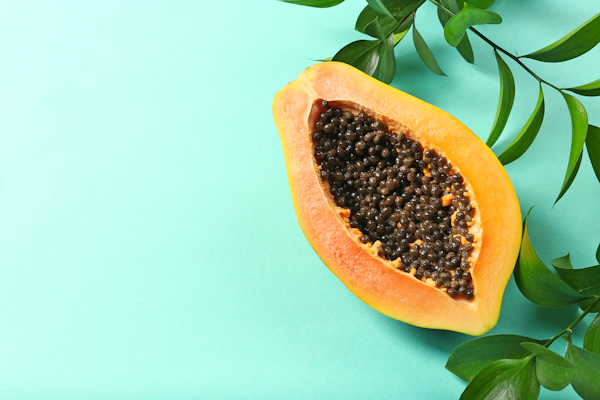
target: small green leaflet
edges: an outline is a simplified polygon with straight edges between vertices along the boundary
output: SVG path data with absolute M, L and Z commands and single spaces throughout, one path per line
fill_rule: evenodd
M 468 62 L 472 64 L 474 63 L 474 56 L 467 32 L 464 36 L 456 48 L 464 59 Z M 437 11 L 438 13 L 438 17 L 442 26 L 445 27 L 446 23 L 450 20 L 451 16 L 442 9 L 438 7 Z M 451 11 L 456 10 L 455 13 L 459 13 L 459 8 L 455 0 L 441 0 L 443 5 Z
M 595 354 L 600 356 L 600 314 L 595 317 L 595 318 L 590 325 L 587 330 L 584 339 L 583 348 Z
M 393 46 L 396 46 L 408 32 L 408 30 L 401 32 L 393 35 Z
M 587 84 L 571 88 L 567 88 L 566 90 L 585 96 L 600 96 L 600 79 L 595 81 L 594 81 Z
M 580 302 L 579 305 L 580 309 L 584 311 L 589 309 L 595 302 L 597 298 L 590 298 L 590 299 Z M 588 312 L 593 313 L 599 313 L 600 311 L 600 304 L 597 304 Z M 582 294 L 588 294 L 587 291 L 582 291 Z
M 385 15 L 391 18 L 395 18 L 394 17 L 388 9 L 382 2 L 381 0 L 367 0 L 367 2 L 374 10 L 380 14 Z
M 560 62 L 569 60 L 577 57 L 587 52 L 597 45 L 600 41 L 600 12 L 593 17 L 565 36 L 552 44 L 535 52 L 520 57 L 529 58 L 545 62 Z
M 526 349 L 535 355 L 536 361 L 536 375 L 541 385 L 550 390 L 557 391 L 564 389 L 572 380 L 576 372 L 576 367 L 570 362 L 553 351 L 537 343 L 526 342 L 521 344 Z
M 584 399 L 600 399 L 600 356 L 576 346 L 571 343 L 567 343 L 566 354 L 566 359 L 577 366 L 577 371 L 571 383 L 576 392 Z
M 467 4 L 465 4 L 464 8 L 457 14 L 448 21 L 444 28 L 444 34 L 448 43 L 454 47 L 458 46 L 465 34 L 467 29 L 474 25 L 491 24 L 499 24 L 502 22 L 502 18 L 497 14 L 490 11 L 473 8 Z
M 532 114 L 522 129 L 504 151 L 500 154 L 499 159 L 504 166 L 518 159 L 528 149 L 535 139 L 540 128 L 544 117 L 545 107 L 544 98 L 541 83 L 540 85 L 540 91 L 537 104 Z
M 581 269 L 574 269 L 570 261 L 569 255 L 552 260 L 551 263 L 555 268 L 561 278 L 573 288 L 583 295 L 592 296 L 600 294 L 600 266 Z M 579 302 L 579 307 L 583 310 L 587 310 L 595 301 L 594 297 L 589 299 Z M 598 304 L 589 312 L 600 312 L 600 304 Z
M 344 60 L 346 59 L 350 60 L 355 58 L 356 54 L 364 50 L 368 52 L 372 50 L 371 47 L 376 47 L 378 42 L 379 41 L 357 41 L 360 42 L 366 42 L 368 43 L 353 44 L 347 45 L 348 49 L 347 49 L 342 53 L 343 48 L 339 53 L 340 55 L 338 59 L 334 60 L 334 57 L 330 57 L 322 59 L 314 60 L 317 61 L 325 62 L 330 61 L 339 61 L 347 63 L 356 66 L 356 65 Z M 396 46 L 408 32 L 408 30 L 401 32 L 393 35 L 393 46 Z
M 414 13 L 404 18 L 399 26 L 394 32 L 397 33 L 404 32 L 408 30 L 413 25 L 414 21 L 415 13 Z
M 399 22 L 395 18 L 391 17 L 377 13 L 373 8 L 367 5 L 363 10 L 359 16 L 356 22 L 355 26 L 355 30 L 362 33 L 368 34 L 365 30 L 366 26 L 373 22 L 377 18 L 378 18 L 382 28 L 386 32 L 390 32 L 395 29 Z
M 478 372 L 491 363 L 503 359 L 520 359 L 526 357 L 531 354 L 520 345 L 524 342 L 532 342 L 544 345 L 545 341 L 538 340 L 527 337 L 515 335 L 504 335 L 491 335 L 469 341 L 458 346 L 452 352 L 445 367 L 460 378 L 466 381 L 472 380 Z
M 581 152 L 576 162 L 572 172 L 569 176 L 565 176 L 565 180 L 562 185 L 561 190 L 556 200 L 555 199 L 555 204 L 566 192 L 570 187 L 575 177 L 579 170 L 582 159 L 583 152 L 582 154 Z
M 558 258 L 557 258 L 551 261 L 551 263 L 555 268 L 555 269 L 559 268 L 560 269 L 568 269 L 572 270 L 573 268 L 572 264 L 570 260 L 570 254 L 566 254 L 568 255 Z M 560 271 L 559 274 L 560 276 Z
M 428 46 L 416 28 L 416 25 L 413 24 L 413 40 L 415 48 L 419 56 L 425 65 L 433 72 L 438 75 L 446 76 L 439 66 L 433 54 Z
M 573 288 L 578 291 L 591 295 L 600 295 L 600 265 L 584 268 L 573 269 L 567 254 L 567 256 L 554 260 L 551 262 L 562 279 Z M 565 262 L 565 258 L 568 260 Z
M 396 20 L 400 21 L 416 11 L 426 0 L 380 0 L 380 1 Z M 371 5 L 372 7 L 371 1 L 367 1 Z M 382 13 L 379 14 L 388 15 Z
M 474 63 L 474 56 L 471 44 L 469 39 L 467 33 L 465 33 L 464 37 L 456 48 L 463 58 L 468 62 L 472 64 Z
M 450 11 L 455 15 L 459 13 L 462 8 L 461 6 L 464 6 L 464 2 L 461 1 L 460 6 L 457 0 L 441 0 L 442 4 Z M 447 13 L 444 14 L 448 15 Z M 437 9 L 440 10 L 440 8 Z
M 378 17 L 384 32 L 389 33 L 394 29 L 394 33 L 399 33 L 410 28 L 414 17 L 414 12 L 422 5 L 425 0 L 381 0 L 381 2 L 391 14 L 391 15 L 381 13 L 375 10 L 372 6 L 368 5 L 361 12 L 356 22 L 355 29 L 360 32 L 365 33 L 365 27 Z
M 571 331 L 569 330 L 567 330 L 567 332 L 565 334 L 562 338 L 567 341 L 567 342 L 572 343 Z
M 375 71 L 373 77 L 387 84 L 391 83 L 394 77 L 396 68 L 393 39 L 394 39 L 394 34 L 390 34 L 387 40 L 383 40 L 380 49 L 380 53 L 379 62 Z
M 365 33 L 382 41 L 386 40 L 387 35 L 384 31 L 379 21 L 379 18 L 377 17 L 365 27 Z
M 525 218 L 523 236 L 519 258 L 517 265 L 514 271 L 514 275 L 517 285 L 521 292 L 526 298 L 535 303 L 547 307 L 561 307 L 579 302 L 590 298 L 577 292 L 566 283 L 553 273 L 544 265 L 535 252 L 528 235 L 528 218 L 531 211 L 530 209 Z
M 366 73 L 372 76 L 376 69 L 379 61 L 379 48 L 381 45 L 381 41 L 377 40 L 360 40 L 351 43 L 342 48 L 333 58 L 332 61 L 339 61 L 349 64 Z
M 482 400 L 505 399 L 534 400 L 538 398 L 540 386 L 536 376 L 535 363 L 533 356 L 522 359 L 509 359 L 496 361 L 487 366 L 480 371 L 467 386 L 459 400 Z
M 596 177 L 600 182 L 600 128 L 589 124 L 587 136 L 585 140 L 587 151 L 593 167 Z M 597 259 L 600 264 L 600 245 L 597 254 Z
M 500 79 L 500 92 L 496 115 L 494 123 L 486 143 L 490 147 L 492 147 L 499 137 L 504 129 L 513 106 L 515 94 L 515 86 L 513 74 L 496 50 L 494 50 L 495 56 L 497 61 Z
M 581 161 L 581 157 L 588 130 L 588 120 L 587 113 L 582 103 L 576 98 L 563 92 L 561 92 L 567 104 L 570 113 L 572 125 L 572 139 L 569 160 L 567 170 L 560 193 L 555 201 L 555 205 L 568 189 L 577 173 Z
M 600 264 L 600 246 L 599 244 L 596 254 L 596 259 Z
M 403 18 L 399 21 L 395 19 L 378 13 L 369 6 L 366 6 L 361 13 L 356 21 L 355 30 L 363 33 L 368 34 L 365 30 L 366 26 L 378 18 L 384 32 L 389 33 L 399 33 L 409 29 L 412 24 L 414 18 L 413 14 Z
M 321 8 L 325 8 L 334 6 L 340 4 L 345 0 L 279 0 L 281 1 L 294 4 L 307 6 Z
M 379 56 L 376 68 L 372 75 L 374 77 L 379 80 L 388 84 L 392 81 L 395 74 L 395 68 L 396 66 L 395 61 L 393 40 L 394 36 L 392 32 L 387 38 L 380 24 L 378 18 L 377 18 L 365 27 L 365 31 L 371 36 L 377 37 L 381 44 L 379 47 Z

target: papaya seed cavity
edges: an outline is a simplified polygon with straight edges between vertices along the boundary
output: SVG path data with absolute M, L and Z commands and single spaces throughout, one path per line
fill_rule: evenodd
M 331 105 L 325 99 L 319 103 L 320 111 L 312 131 L 315 158 L 318 171 L 336 206 L 350 211 L 347 219 L 350 227 L 360 231 L 359 241 L 366 245 L 377 245 L 377 255 L 402 271 L 444 291 L 454 298 L 461 297 L 469 301 L 475 294 L 471 275 L 473 246 L 478 236 L 470 230 L 477 212 L 463 176 L 438 149 L 427 148 L 410 132 L 398 132 L 388 129 L 385 123 L 363 111 L 354 112 Z

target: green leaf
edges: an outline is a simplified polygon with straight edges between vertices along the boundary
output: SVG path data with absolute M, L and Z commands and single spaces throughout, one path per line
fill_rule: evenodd
M 514 335 L 492 335 L 475 339 L 462 344 L 455 348 L 450 355 L 445 368 L 464 380 L 469 381 L 473 379 L 477 373 L 492 362 L 503 359 L 518 359 L 526 357 L 531 354 L 520 345 L 524 342 L 533 342 L 542 344 L 546 342 L 522 336 Z
M 600 181 L 600 128 L 589 124 L 586 140 L 585 140 L 588 153 L 590 159 L 595 173 L 598 180 Z M 597 254 L 597 259 L 600 264 L 600 245 Z
M 393 46 L 396 46 L 404 37 L 408 32 L 408 30 L 404 31 L 393 35 Z M 322 62 L 333 61 L 335 57 L 328 57 L 328 58 L 313 60 L 316 61 Z M 352 58 L 350 50 L 346 53 L 341 55 L 342 58 L 346 56 Z M 353 50 L 357 50 L 356 51 L 360 50 L 357 45 Z M 376 45 L 377 45 L 377 41 L 373 41 L 372 43 Z M 365 45 L 364 44 L 365 48 L 370 47 L 366 45 Z M 350 62 L 344 61 L 342 61 L 348 63 Z M 339 61 L 341 60 L 337 60 L 335 61 Z
M 381 25 L 379 22 L 379 18 L 377 17 L 370 23 L 365 27 L 365 33 L 382 41 L 382 42 L 386 40 L 386 34 L 383 30 Z
M 551 263 L 564 281 L 583 295 L 590 296 L 594 296 L 598 291 L 598 286 L 589 286 L 586 277 L 587 272 L 583 271 L 583 276 L 577 275 L 583 270 L 573 270 L 569 255 L 552 260 Z M 580 308 L 585 311 L 590 307 L 595 300 L 594 298 L 590 298 L 590 299 L 582 301 L 578 303 Z M 600 304 L 598 304 L 589 312 L 600 312 Z M 584 288 L 588 286 L 590 288 Z
M 525 218 L 523 236 L 519 258 L 514 274 L 517 285 L 524 296 L 531 301 L 537 304 L 547 307 L 562 307 L 590 298 L 577 292 L 547 268 L 538 257 L 529 239 L 527 222 L 531 209 Z
M 545 103 L 541 83 L 540 86 L 540 91 L 537 104 L 532 114 L 524 126 L 518 134 L 498 158 L 504 166 L 514 161 L 524 154 L 533 142 L 535 139 L 543 121 L 545 109 Z
M 413 13 L 403 19 L 401 24 L 399 26 L 394 32 L 396 33 L 405 32 L 413 25 L 415 16 L 415 13 Z
M 565 267 L 560 263 L 564 260 L 564 256 L 562 259 L 558 259 L 551 262 L 562 279 L 573 288 L 579 292 L 585 292 L 590 295 L 600 295 L 600 265 L 590 267 L 586 268 L 576 269 Z
M 294 4 L 307 6 L 321 8 L 325 8 L 334 6 L 340 4 L 345 0 L 279 0 L 281 1 Z
M 463 1 L 460 2 L 460 6 L 457 0 L 441 0 L 442 4 L 449 10 L 454 14 L 458 14 L 464 5 Z
M 467 33 L 465 33 L 464 37 L 456 48 L 464 59 L 468 62 L 472 64 L 474 63 L 474 56 L 473 52 Z
M 568 178 L 568 180 L 565 176 L 565 180 L 562 185 L 561 190 L 555 202 L 555 203 L 564 195 L 571 185 L 580 167 L 581 162 L 582 158 L 582 153 L 581 153 L 578 158 L 575 166 L 572 173 Z
M 535 52 L 522 56 L 544 62 L 561 62 L 575 58 L 587 52 L 597 45 L 600 40 L 600 12 L 593 17 L 559 40 L 548 46 Z
M 376 69 L 373 75 L 373 77 L 387 84 L 388 84 L 393 80 L 395 73 L 396 67 L 393 41 L 394 35 L 390 34 L 388 38 L 382 42 L 380 49 L 380 55 L 378 64 Z
M 438 16 L 438 18 L 442 27 L 445 27 L 446 23 L 450 20 L 451 16 L 445 11 L 441 8 L 438 8 L 437 10 Z
M 594 303 L 596 299 L 593 298 L 579 302 L 579 306 L 581 310 L 585 311 L 586 310 Z M 597 304 L 588 312 L 593 313 L 599 313 L 600 311 L 600 304 Z M 583 291 L 582 294 L 587 295 L 586 291 Z
M 515 86 L 513 74 L 507 65 L 496 50 L 494 50 L 498 66 L 500 81 L 500 92 L 496 115 L 494 123 L 486 143 L 490 147 L 492 147 L 499 137 L 504 129 L 513 106 L 515 94 Z
M 474 56 L 473 52 L 467 33 L 465 33 L 464 37 L 456 48 L 465 60 L 470 63 L 474 63 Z M 437 9 L 438 17 L 442 26 L 445 27 L 446 23 L 450 20 L 451 16 L 440 8 Z M 458 10 L 458 6 L 456 4 L 456 0 L 445 0 L 448 2 L 455 5 Z
M 376 69 L 379 61 L 379 48 L 381 45 L 381 41 L 377 40 L 360 40 L 351 43 L 342 48 L 333 58 L 332 60 L 347 63 L 372 76 Z
M 563 257 L 557 258 L 551 261 L 551 263 L 559 273 L 560 276 L 560 271 L 557 270 L 560 269 L 568 269 L 572 270 L 573 268 L 572 264 L 570 260 L 570 256 L 568 253 L 567 255 Z
M 408 30 L 402 32 L 394 34 L 393 37 L 393 46 L 395 47 L 404 37 L 408 32 Z
M 590 325 L 587 330 L 584 339 L 583 348 L 595 354 L 600 356 L 600 314 L 595 317 L 595 318 Z
M 401 20 L 408 17 L 416 11 L 426 0 L 380 0 L 390 12 L 396 20 L 400 21 Z
M 425 65 L 433 72 L 438 75 L 446 76 L 441 69 L 438 64 L 433 54 L 428 46 L 416 28 L 416 25 L 413 25 L 413 40 L 415 48 L 419 56 Z
M 569 343 L 572 343 L 571 330 L 567 330 L 567 331 L 564 336 L 561 337 Z
M 585 400 L 600 399 L 600 356 L 572 344 L 568 342 L 566 350 L 566 359 L 573 363 L 577 367 L 577 371 L 571 383 L 576 392 Z
M 388 9 L 383 3 L 381 0 L 367 0 L 367 2 L 374 10 L 380 14 L 385 15 L 389 17 L 394 18 L 392 14 Z
M 467 29 L 474 25 L 489 24 L 498 24 L 502 22 L 501 17 L 497 14 L 490 11 L 473 8 L 466 4 L 462 10 L 448 21 L 444 28 L 444 34 L 447 41 L 452 46 L 457 47 L 465 35 Z
M 566 90 L 585 96 L 600 96 L 600 79 L 595 81 L 594 81 L 587 84 L 571 88 L 567 88 Z
M 581 310 L 587 310 L 596 300 L 596 298 L 591 298 L 586 300 L 579 302 L 579 306 Z M 597 286 L 590 289 L 581 291 L 581 294 L 586 295 L 595 296 L 598 290 Z M 589 312 L 593 313 L 597 313 L 600 312 L 600 304 L 596 304 Z
M 376 19 L 379 19 L 380 24 L 384 32 L 391 32 L 395 30 L 399 23 L 400 22 L 392 17 L 377 13 L 373 8 L 367 5 L 363 10 L 359 16 L 356 22 L 355 29 L 356 30 L 362 33 L 368 34 L 366 31 L 366 27 L 370 24 Z
M 578 170 L 584 145 L 586 139 L 588 127 L 588 120 L 587 113 L 582 103 L 576 98 L 563 92 L 562 94 L 565 99 L 570 113 L 572 125 L 572 140 L 567 172 L 565 176 L 561 190 L 555 202 L 556 203 L 565 193 L 571 184 Z
M 557 391 L 564 389 L 570 383 L 576 372 L 576 367 L 564 358 L 553 351 L 537 343 L 526 342 L 521 345 L 535 355 L 536 359 L 536 375 L 541 385 L 550 390 Z
M 596 254 L 596 259 L 600 264 L 600 246 L 599 244 Z
M 374 20 L 378 18 L 383 29 L 386 34 L 393 32 L 398 33 L 402 32 L 410 28 L 414 19 L 414 12 L 425 0 L 398 0 L 394 1 L 386 0 L 381 1 L 391 13 L 392 17 L 388 15 L 379 13 L 368 5 L 363 9 L 356 22 L 355 29 L 360 32 L 365 33 L 365 27 Z
M 499 360 L 492 363 L 481 370 L 467 386 L 460 399 L 463 400 L 481 400 L 504 399 L 534 400 L 538 398 L 540 389 L 540 385 L 536 377 L 535 362 L 533 357 L 530 356 L 524 359 Z

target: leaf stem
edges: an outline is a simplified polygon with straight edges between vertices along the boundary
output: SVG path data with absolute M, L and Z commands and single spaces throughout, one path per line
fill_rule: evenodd
M 452 18 L 455 14 L 454 13 L 446 8 L 441 4 L 434 0 L 428 0 L 435 5 L 443 11 L 450 15 Z
M 503 53 L 514 61 L 519 65 L 539 82 L 547 85 L 561 92 L 562 90 L 549 82 L 541 78 L 530 69 L 524 64 L 520 61 L 519 57 L 512 54 L 496 44 L 473 27 L 468 28 L 492 47 L 497 50 Z M 429 1 L 448 14 L 453 17 L 457 14 L 455 14 L 444 6 L 435 0 L 429 0 Z
M 557 339 L 566 333 L 571 331 L 573 327 L 574 327 L 600 302 L 600 297 L 596 297 L 596 299 L 578 318 L 572 323 L 558 334 L 552 337 L 546 342 L 544 346 L 548 347 Z
M 526 71 L 541 83 L 543 83 L 555 89 L 560 92 L 562 90 L 549 82 L 541 78 L 525 65 L 522 63 L 518 57 L 510 53 L 490 40 L 474 28 L 469 28 L 469 29 L 491 46 L 499 51 L 500 51 L 512 59 Z

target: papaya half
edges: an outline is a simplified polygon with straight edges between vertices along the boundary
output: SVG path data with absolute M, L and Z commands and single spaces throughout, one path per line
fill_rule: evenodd
M 475 335 L 487 333 L 497 322 L 505 288 L 518 256 L 522 226 L 520 208 L 513 186 L 501 164 L 489 148 L 465 126 L 449 114 L 425 102 L 382 83 L 346 64 L 334 62 L 314 64 L 276 95 L 273 105 L 274 118 L 282 143 L 294 207 L 303 232 L 320 258 L 351 292 L 371 307 L 388 316 L 420 327 L 449 330 Z

